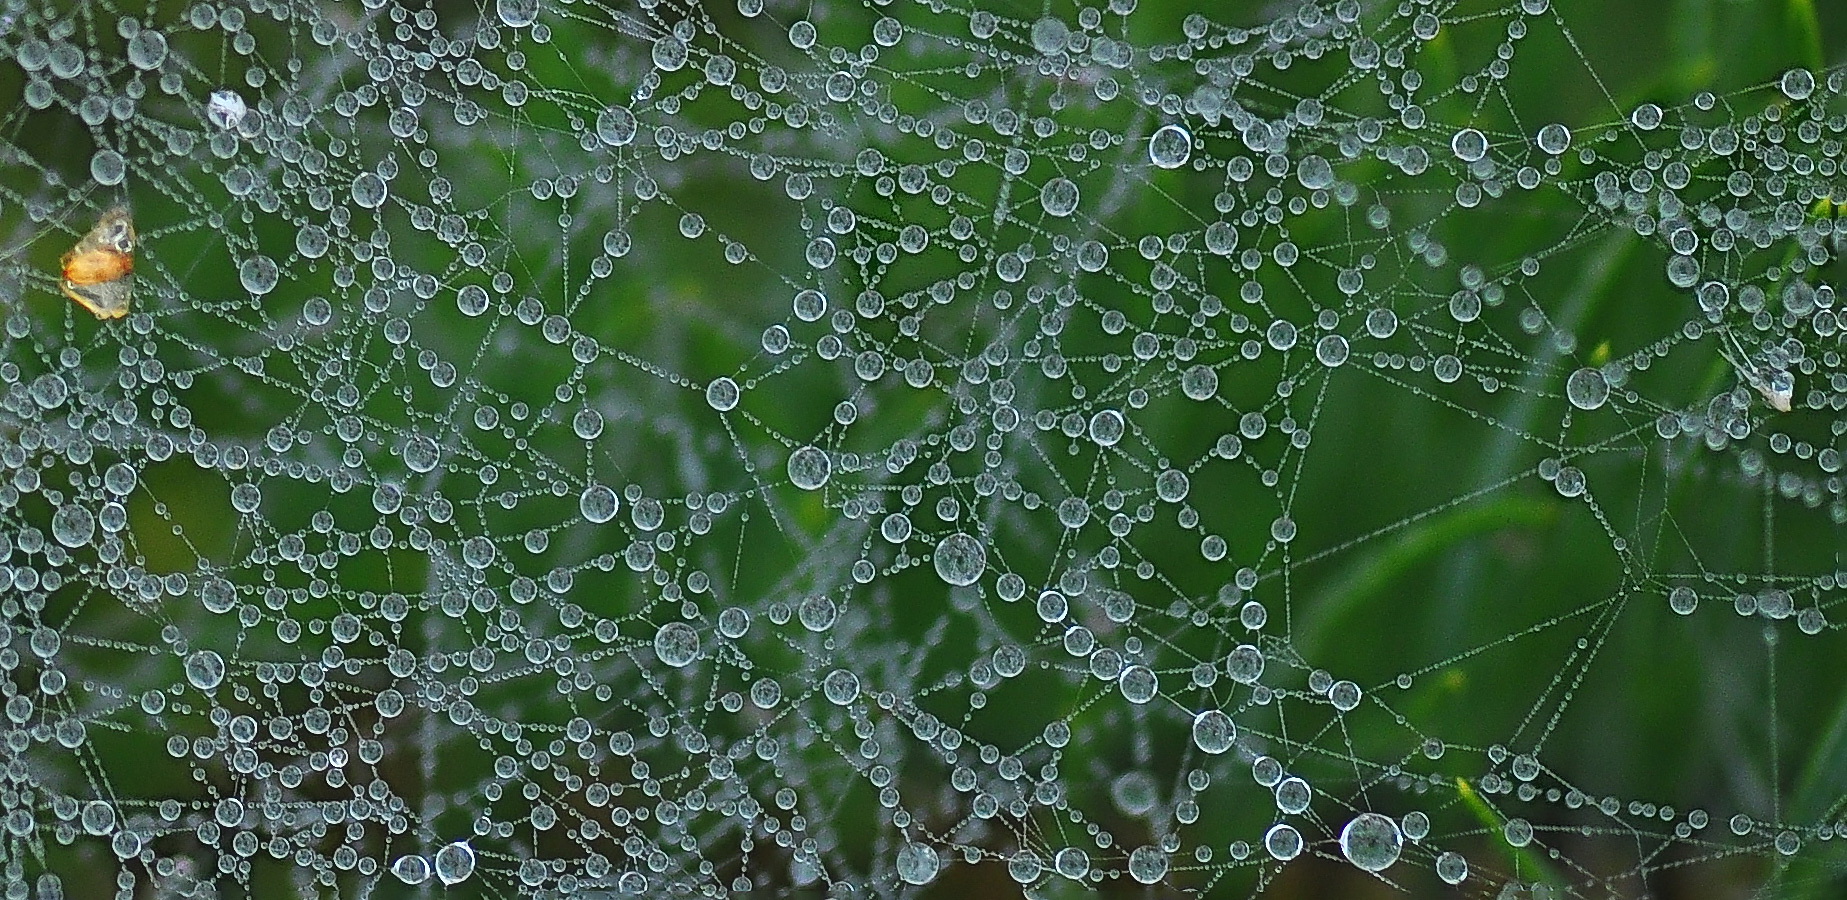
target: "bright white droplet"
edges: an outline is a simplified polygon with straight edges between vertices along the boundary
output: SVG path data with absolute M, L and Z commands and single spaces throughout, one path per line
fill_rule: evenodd
M 1471 163 L 1481 160 L 1486 154 L 1489 146 L 1486 136 L 1481 132 L 1473 128 L 1460 129 L 1452 138 L 1451 149 L 1458 159 L 1466 163 Z
M 937 545 L 933 554 L 933 563 L 938 576 L 949 585 L 962 586 L 972 584 L 979 580 L 986 567 L 986 551 L 984 545 L 972 535 L 958 532 L 944 537 Z
M 1048 215 L 1060 218 L 1070 216 L 1079 206 L 1080 195 L 1077 185 L 1068 179 L 1061 177 L 1050 179 L 1041 189 L 1040 198 L 1042 207 Z
M 701 648 L 699 634 L 690 626 L 681 622 L 671 622 L 664 625 L 658 630 L 654 640 L 654 646 L 657 656 L 664 664 L 678 668 L 688 666 L 698 657 Z
M 706 392 L 706 399 L 710 407 L 716 411 L 726 412 L 735 408 L 740 397 L 740 390 L 734 379 L 722 376 L 709 383 Z
M 1610 395 L 1610 387 L 1606 378 L 1600 370 L 1593 368 L 1580 368 L 1569 375 L 1566 384 L 1566 395 L 1569 402 L 1578 409 L 1587 410 L 1595 410 L 1604 405 Z
M 1452 851 L 1445 851 L 1438 856 L 1435 863 L 1435 869 L 1440 879 L 1447 884 L 1454 885 L 1459 884 L 1467 878 L 1469 869 L 1466 859 L 1459 854 Z
M 248 115 L 248 107 L 242 96 L 229 89 L 221 89 L 211 93 L 206 106 L 206 116 L 208 121 L 217 128 L 228 131 L 236 129 Z
M 471 876 L 475 867 L 475 853 L 466 842 L 454 842 L 443 847 L 435 853 L 433 870 L 438 879 L 446 886 L 458 884 Z
M 1264 835 L 1264 846 L 1273 858 L 1280 861 L 1287 861 L 1296 857 L 1302 850 L 1303 843 L 1300 833 L 1289 824 L 1276 824 Z
M 1213 709 L 1201 713 L 1196 717 L 1193 726 L 1193 741 L 1205 753 L 1216 755 L 1224 753 L 1232 747 L 1236 737 L 1236 728 L 1230 717 L 1221 710 Z
M 1571 140 L 1570 130 L 1564 124 L 1552 123 L 1541 128 L 1537 134 L 1536 141 L 1541 150 L 1552 155 L 1558 155 L 1564 153 L 1569 147 Z
M 189 683 L 200 690 L 213 690 L 222 683 L 226 673 L 225 664 L 221 655 L 211 650 L 200 650 L 189 655 L 184 662 L 184 671 Z
M 1807 70 L 1798 68 L 1787 71 L 1783 76 L 1780 83 L 1780 88 L 1785 95 L 1792 100 L 1804 100 L 1811 95 L 1815 87 L 1814 75 Z
M 1169 866 L 1169 856 L 1156 847 L 1143 846 L 1131 851 L 1128 862 L 1129 874 L 1139 883 L 1149 885 L 1159 882 L 1167 873 Z
M 594 524 L 603 524 L 614 518 L 620 506 L 618 495 L 612 488 L 599 484 L 588 487 L 580 497 L 580 511 L 586 520 Z
M 1189 159 L 1192 147 L 1192 137 L 1188 130 L 1178 125 L 1170 124 L 1157 129 L 1149 139 L 1149 156 L 1152 164 L 1163 169 L 1174 169 L 1184 165 Z
M 904 882 L 915 885 L 923 885 L 933 880 L 940 868 L 940 860 L 937 851 L 928 845 L 917 843 L 907 843 L 898 853 L 896 864 L 897 873 Z
M 1125 421 L 1120 412 L 1111 409 L 1101 411 L 1092 417 L 1089 424 L 1089 434 L 1092 440 L 1104 447 L 1113 446 L 1121 440 L 1125 429 Z
M 826 452 L 812 446 L 803 446 L 791 453 L 786 466 L 790 480 L 795 486 L 804 490 L 815 490 L 825 485 L 831 475 L 831 462 Z
M 420 855 L 407 855 L 398 859 L 391 864 L 391 872 L 402 881 L 409 885 L 418 885 L 427 880 L 430 874 L 430 863 Z
M 264 255 L 254 255 L 247 258 L 240 264 L 239 273 L 240 282 L 246 291 L 257 297 L 267 294 L 278 285 L 281 271 L 275 261 Z
M 1404 840 L 1398 826 L 1390 817 L 1367 811 L 1355 817 L 1341 831 L 1339 842 L 1342 854 L 1357 867 L 1370 872 L 1382 871 L 1398 860 Z
M 532 25 L 536 20 L 538 12 L 538 0 L 496 0 L 496 12 L 501 21 L 510 27 L 521 28 Z

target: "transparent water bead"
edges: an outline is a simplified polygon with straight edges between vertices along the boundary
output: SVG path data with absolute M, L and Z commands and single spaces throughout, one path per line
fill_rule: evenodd
M 1236 728 L 1231 718 L 1221 710 L 1213 709 L 1198 714 L 1195 718 L 1193 726 L 1193 739 L 1196 746 L 1205 753 L 1216 755 L 1224 753 L 1232 747 L 1236 738 Z
M 1451 851 L 1446 851 L 1439 854 L 1435 862 L 1435 870 L 1439 878 L 1447 884 L 1454 885 L 1459 884 L 1467 879 L 1469 870 L 1468 862 L 1461 854 Z
M 465 842 L 453 842 L 436 851 L 433 862 L 433 872 L 444 886 L 452 886 L 468 879 L 475 871 L 476 859 L 472 846 Z
M 226 673 L 225 662 L 220 654 L 211 650 L 200 650 L 189 655 L 185 660 L 184 669 L 187 680 L 194 687 L 201 690 L 211 690 L 217 688 L 224 680 Z
M 1192 146 L 1192 136 L 1188 130 L 1178 125 L 1170 124 L 1157 129 L 1150 137 L 1148 147 L 1150 161 L 1154 166 L 1165 169 L 1174 169 L 1185 165 L 1190 157 Z
M 977 582 L 986 568 L 986 549 L 980 540 L 970 534 L 957 532 L 944 537 L 937 545 L 932 557 L 935 570 L 943 581 L 953 586 L 965 586 Z
M 430 862 L 420 855 L 408 855 L 399 858 L 392 863 L 391 868 L 392 873 L 404 883 L 410 885 L 418 885 L 424 883 L 429 877 L 431 873 Z
M 1078 207 L 1080 200 L 1080 193 L 1076 184 L 1068 179 L 1061 177 L 1050 179 L 1041 189 L 1040 200 L 1043 209 L 1047 215 L 1060 218 L 1070 216 Z
M 1131 877 L 1140 884 L 1152 885 L 1161 881 L 1167 874 L 1169 867 L 1169 859 L 1168 854 L 1153 846 L 1140 846 L 1130 853 L 1128 861 L 1128 870 Z
M 219 89 L 208 96 L 205 113 L 208 122 L 215 127 L 225 131 L 234 131 L 241 125 L 250 110 L 241 95 L 230 89 Z
M 1575 370 L 1566 380 L 1566 395 L 1569 402 L 1576 408 L 1588 411 L 1598 409 L 1606 403 L 1610 394 L 1610 386 L 1605 376 L 1600 370 L 1593 368 L 1582 368 Z
M 1792 100 L 1798 101 L 1807 99 L 1814 91 L 1816 84 L 1814 75 L 1806 69 L 1797 68 L 1787 71 L 1782 77 L 1779 83 L 1779 87 L 1785 96 Z
M 610 486 L 595 484 L 584 490 L 580 497 L 579 506 L 580 512 L 589 523 L 596 524 L 603 524 L 612 520 L 619 510 L 620 504 L 618 495 Z
M 671 622 L 659 627 L 654 640 L 655 653 L 662 663 L 676 668 L 685 667 L 698 658 L 701 648 L 701 641 L 697 632 L 688 624 L 681 622 Z
M 1303 850 L 1303 840 L 1299 832 L 1293 827 L 1287 824 L 1277 824 L 1267 831 L 1263 840 L 1266 851 L 1277 861 L 1288 861 L 1294 859 Z
M 826 485 L 832 473 L 832 462 L 826 452 L 814 446 L 804 446 L 795 450 L 788 459 L 787 469 L 791 483 L 804 490 L 814 490 Z
M 934 879 L 940 869 L 940 859 L 936 850 L 928 845 L 912 842 L 905 845 L 898 853 L 896 863 L 897 872 L 901 880 L 911 885 L 924 885 Z
M 1403 837 L 1397 824 L 1389 817 L 1377 813 L 1367 812 L 1355 817 L 1344 826 L 1339 837 L 1339 844 L 1342 854 L 1357 867 L 1370 872 L 1383 871 L 1398 860 L 1403 842 Z
M 1566 126 L 1556 123 L 1552 123 L 1542 127 L 1537 134 L 1536 142 L 1540 149 L 1548 154 L 1556 156 L 1562 154 L 1569 148 L 1571 141 L 1571 132 Z
M 1473 128 L 1464 128 L 1454 134 L 1451 141 L 1452 152 L 1461 162 L 1470 163 L 1477 162 L 1486 156 L 1489 146 L 1486 136 L 1481 132 Z

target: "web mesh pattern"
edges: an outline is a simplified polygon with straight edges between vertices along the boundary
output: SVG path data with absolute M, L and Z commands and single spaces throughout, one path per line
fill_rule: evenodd
M 1685 91 L 1647 82 L 1590 5 L 1341 2 L 1192 13 L 1133 3 L 998 10 L 943 3 L 151 2 L 4 3 L 0 38 L 0 740 L 0 873 L 8 900 L 67 897 L 932 895 L 1118 893 L 1244 896 L 1380 889 L 1420 896 L 1636 897 L 1719 883 L 1827 891 L 1846 780 L 1837 761 L 1847 376 L 1833 278 L 1847 77 L 1799 56 Z M 133 211 L 132 276 L 73 276 L 68 251 L 116 204 Z M 131 289 L 128 315 L 104 321 L 72 299 Z

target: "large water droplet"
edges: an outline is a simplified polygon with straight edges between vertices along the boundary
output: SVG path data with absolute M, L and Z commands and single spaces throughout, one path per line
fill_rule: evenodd
M 1150 160 L 1153 165 L 1165 169 L 1174 169 L 1184 165 L 1189 159 L 1192 147 L 1192 136 L 1186 129 L 1178 125 L 1170 124 L 1157 129 L 1150 138 L 1148 147 Z
M 1339 840 L 1341 852 L 1353 865 L 1370 872 L 1379 872 L 1392 865 L 1398 859 L 1403 841 L 1399 828 L 1392 818 L 1368 811 L 1355 817 L 1342 830 Z
M 810 445 L 798 448 L 789 457 L 787 467 L 791 483 L 804 490 L 815 490 L 826 484 L 831 474 L 831 461 L 825 451 Z
M 933 554 L 934 568 L 941 579 L 950 585 L 961 586 L 972 584 L 979 580 L 986 567 L 986 550 L 982 542 L 972 535 L 958 532 L 944 537 L 937 545 Z
M 442 847 L 435 855 L 433 869 L 438 879 L 445 885 L 454 885 L 468 879 L 474 872 L 476 861 L 474 852 L 467 842 L 455 842 Z
M 904 882 L 915 885 L 926 884 L 935 878 L 940 866 L 939 855 L 935 849 L 927 845 L 913 842 L 905 845 L 898 853 L 896 864 L 897 873 Z
M 1575 370 L 1566 380 L 1566 397 L 1571 404 L 1581 410 L 1595 410 L 1604 405 L 1610 395 L 1610 387 L 1606 378 L 1600 370 L 1593 368 L 1582 368 Z
M 189 655 L 184 662 L 185 677 L 192 686 L 201 690 L 213 690 L 221 684 L 227 672 L 222 656 L 214 650 L 200 650 Z
M 665 664 L 677 668 L 687 666 L 698 658 L 701 648 L 701 642 L 698 633 L 690 626 L 682 622 L 671 622 L 659 627 L 654 640 L 654 647 L 658 658 Z

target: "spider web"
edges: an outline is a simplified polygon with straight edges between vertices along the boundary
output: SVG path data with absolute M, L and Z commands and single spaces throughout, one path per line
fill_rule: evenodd
M 7 2 L 0 13 L 0 301 L 0 860 L 8 897 L 480 896 L 1158 892 L 1586 897 L 1830 890 L 1843 794 L 1839 653 L 1847 387 L 1833 270 L 1847 76 L 1798 59 L 1673 90 L 1599 6 L 1542 1 L 1279 4 L 1208 16 L 1151 4 L 1001 9 L 940 3 L 256 2 Z M 105 323 L 60 296 L 60 257 L 118 202 L 134 213 L 133 310 Z

